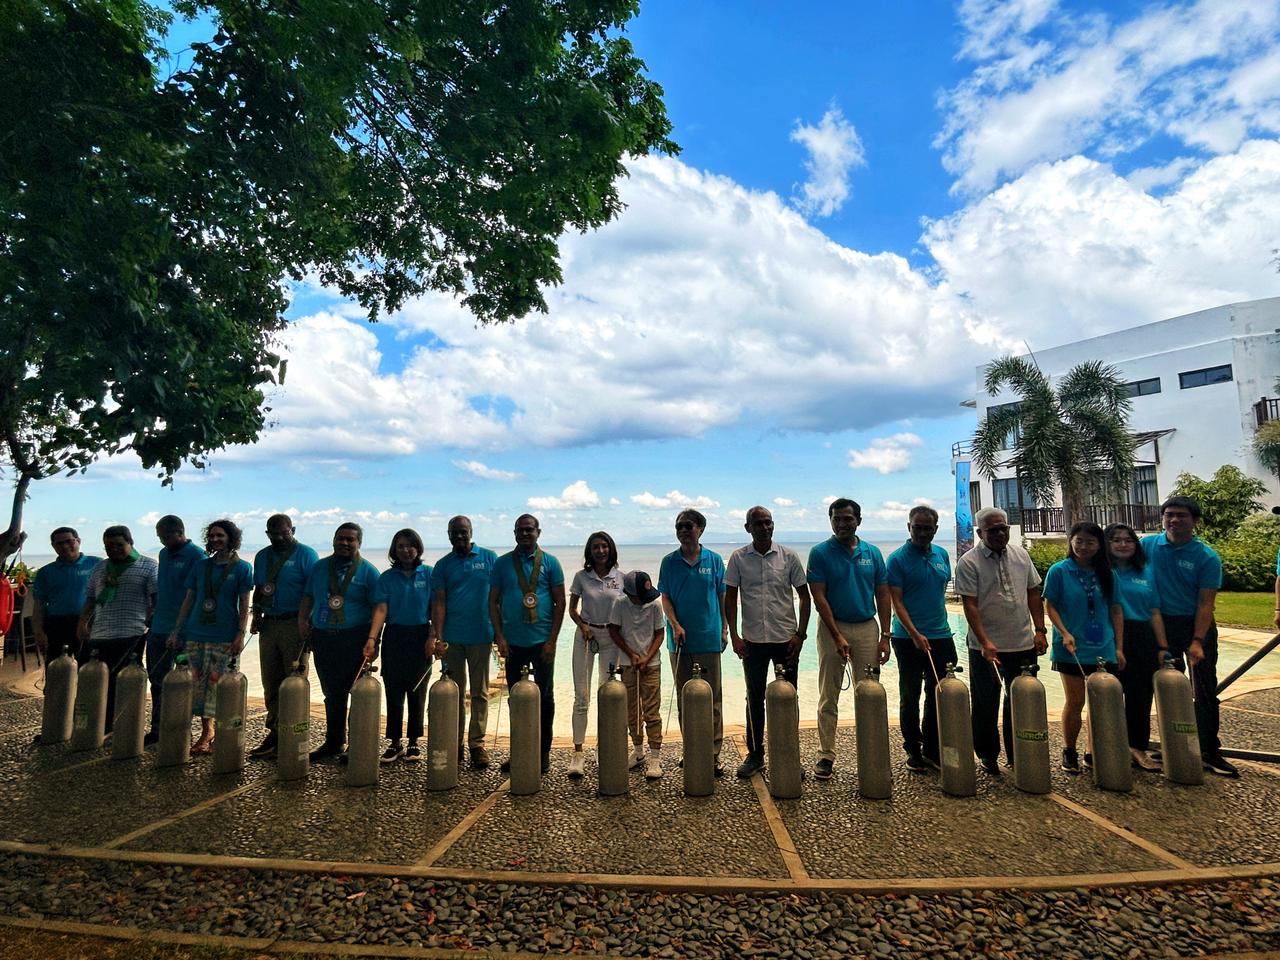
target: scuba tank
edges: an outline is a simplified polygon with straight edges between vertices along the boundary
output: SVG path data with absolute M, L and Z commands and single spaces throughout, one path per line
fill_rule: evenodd
M 309 771 L 310 734 L 310 684 L 305 674 L 306 652 L 304 647 L 294 665 L 294 672 L 281 682 L 278 695 L 277 714 L 277 778 L 282 781 L 304 779 Z
M 79 668 L 70 747 L 71 751 L 86 751 L 100 749 L 104 744 L 109 672 L 107 665 L 98 658 L 97 652 L 93 650 L 88 661 Z
M 65 650 L 61 655 L 46 663 L 41 739 L 41 745 L 53 745 L 67 742 L 72 734 L 78 675 L 76 660 Z
M 793 799 L 800 797 L 802 776 L 799 743 L 799 707 L 797 689 L 786 680 L 784 667 L 776 665 L 775 678 L 766 688 L 765 696 L 767 768 L 770 794 L 778 799 Z
M 379 755 L 382 689 L 371 664 L 365 662 L 359 678 L 351 688 L 348 718 L 348 762 L 346 768 L 346 782 L 348 786 L 359 787 L 377 784 L 379 777 Z
M 113 760 L 123 760 L 139 757 L 143 753 L 146 728 L 146 707 L 149 691 L 149 675 L 139 662 L 139 654 L 135 653 L 130 658 L 128 664 L 119 671 L 116 682 L 115 716 L 113 722 L 112 753 Z
M 976 795 L 976 773 L 973 744 L 969 690 L 957 676 L 963 669 L 955 664 L 947 664 L 945 677 L 938 683 L 936 695 L 941 766 L 941 786 L 947 794 L 959 797 L 967 797 Z
M 192 710 L 194 690 L 194 681 L 186 655 L 178 654 L 171 669 L 162 682 L 161 709 L 156 765 L 162 767 L 186 764 L 190 760 Z
M 1010 686 L 1010 701 L 1013 731 L 1014 786 L 1023 791 L 1034 794 L 1045 794 L 1051 791 L 1049 736 L 1045 688 L 1036 676 L 1037 668 L 1034 664 L 1024 664 L 1021 675 L 1013 680 Z
M 539 687 L 532 677 L 532 667 L 526 664 L 521 671 L 521 679 L 512 686 L 509 693 L 510 729 L 510 792 L 514 795 L 533 795 L 541 789 L 541 703 Z
M 1131 791 L 1133 784 L 1131 757 L 1128 742 L 1124 703 L 1123 689 L 1119 679 L 1105 669 L 1106 659 L 1097 658 L 1098 669 L 1086 679 L 1086 687 L 1091 727 L 1094 778 L 1096 785 L 1103 789 L 1124 792 Z
M 891 797 L 892 788 L 886 692 L 877 679 L 878 669 L 874 664 L 866 664 L 864 679 L 857 683 L 854 690 L 855 728 L 859 793 L 864 798 L 882 800 Z
M 597 739 L 598 789 L 601 796 L 616 796 L 629 792 L 627 711 L 628 707 L 626 686 L 621 681 L 619 668 L 611 663 L 607 681 L 599 686 L 597 693 Z
M 686 682 L 680 692 L 682 714 L 683 786 L 686 796 L 710 796 L 714 791 L 714 704 L 712 687 L 702 676 L 701 664 L 693 663 L 691 679 Z
M 453 789 L 458 784 L 458 764 L 460 693 L 458 685 L 450 676 L 447 662 L 441 660 L 441 676 L 431 687 L 428 694 L 427 757 L 427 785 L 429 790 L 437 791 Z
M 212 760 L 212 772 L 217 775 L 242 770 L 245 765 L 245 737 L 244 720 L 247 709 L 248 682 L 246 676 L 237 669 L 237 658 L 232 658 L 227 672 L 220 677 L 216 685 L 214 750 Z
M 1204 771 L 1198 735 L 1191 681 L 1176 666 L 1173 658 L 1166 650 L 1161 666 L 1154 675 L 1153 680 L 1164 775 L 1170 782 L 1187 785 L 1201 785 L 1204 781 Z

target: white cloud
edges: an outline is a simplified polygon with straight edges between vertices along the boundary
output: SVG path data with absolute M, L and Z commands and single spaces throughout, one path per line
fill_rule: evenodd
M 834 104 L 827 109 L 817 126 L 803 124 L 797 120 L 790 136 L 791 141 L 801 144 L 810 155 L 804 165 L 809 177 L 800 187 L 795 203 L 799 209 L 810 216 L 829 217 L 843 206 L 849 195 L 849 179 L 852 169 L 865 165 L 865 155 L 862 143 L 854 127 L 845 117 L 839 107 Z
M 522 473 L 491 468 L 479 461 L 456 459 L 452 461 L 454 466 L 475 476 L 485 479 L 501 481 L 512 481 L 522 477 Z
M 874 520 L 885 522 L 900 522 L 905 526 L 910 510 L 917 505 L 931 506 L 938 510 L 940 517 L 940 531 L 945 528 L 953 512 L 948 508 L 939 507 L 934 501 L 927 497 L 915 497 L 906 501 L 892 500 L 885 500 L 877 507 L 873 509 L 863 508 L 863 521 Z
M 622 501 L 616 497 L 610 497 L 609 502 L 608 500 L 610 506 L 616 506 L 621 505 Z
M 719 507 L 719 502 L 706 496 L 690 497 L 677 490 L 672 490 L 664 496 L 657 496 L 647 491 L 630 496 L 630 500 L 637 505 L 651 509 L 691 508 L 700 509 L 709 509 Z
M 588 487 L 586 480 L 578 480 L 565 487 L 559 496 L 530 497 L 527 502 L 528 508 L 542 510 L 567 510 L 598 507 L 602 504 L 599 495 Z
M 1202 161 L 1192 157 L 1179 157 L 1166 163 L 1134 169 L 1127 174 L 1125 178 L 1136 190 L 1150 192 L 1178 183 L 1190 172 L 1198 167 Z
M 796 506 L 796 501 L 783 497 L 775 497 L 772 502 L 779 507 L 787 508 Z
M 862 450 L 849 450 L 849 466 L 854 469 L 867 468 L 876 470 L 883 475 L 907 470 L 911 462 L 911 452 L 908 448 L 921 445 L 924 441 L 914 433 L 902 432 L 891 436 L 873 439 L 869 447 Z

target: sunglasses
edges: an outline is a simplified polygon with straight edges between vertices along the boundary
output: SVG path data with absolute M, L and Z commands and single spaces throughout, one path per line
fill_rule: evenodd
M 695 524 L 691 522 L 683 522 L 675 524 L 675 528 L 677 531 L 686 530 L 691 530 L 695 529 Z

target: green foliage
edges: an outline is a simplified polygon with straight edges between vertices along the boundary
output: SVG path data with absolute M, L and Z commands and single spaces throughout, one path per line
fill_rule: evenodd
M 1280 547 L 1280 517 L 1270 513 L 1257 513 L 1243 520 L 1229 537 L 1213 543 L 1223 562 L 1224 590 L 1245 591 L 1270 591 L 1274 586 L 1277 552 Z
M 1215 543 L 1227 541 L 1246 518 L 1262 509 L 1260 498 L 1267 492 L 1266 484 L 1245 474 L 1235 465 L 1222 465 L 1209 481 L 1185 472 L 1179 475 L 1173 489 L 1173 495 L 1188 496 L 1199 502 L 1203 515 L 1197 531 L 1202 538 Z
M 1280 477 L 1280 420 L 1271 420 L 1259 427 L 1255 433 L 1252 443 L 1253 451 L 1260 462 L 1271 472 Z M 1280 393 L 1280 383 L 1276 387 Z
M 1033 540 L 1024 539 L 1023 544 L 1042 579 L 1051 565 L 1066 558 L 1068 553 L 1066 540 L 1054 538 L 1038 538 Z

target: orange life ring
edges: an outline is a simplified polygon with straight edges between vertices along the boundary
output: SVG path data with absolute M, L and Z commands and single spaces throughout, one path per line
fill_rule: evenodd
M 12 623 L 14 612 L 14 589 L 6 576 L 0 573 L 0 636 L 6 635 Z

